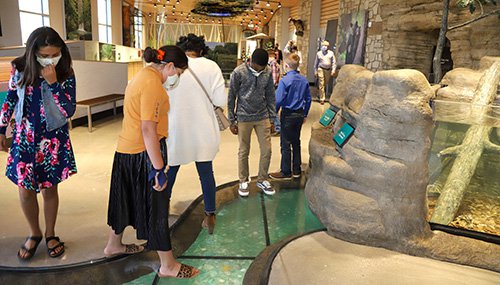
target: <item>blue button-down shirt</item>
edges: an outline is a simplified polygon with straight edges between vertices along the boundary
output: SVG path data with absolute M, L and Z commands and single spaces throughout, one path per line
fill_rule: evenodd
M 279 83 L 278 87 L 276 91 L 276 110 L 279 112 L 280 108 L 292 110 L 304 109 L 304 117 L 307 117 L 311 104 L 311 96 L 310 92 L 309 83 L 307 79 L 298 72 L 294 70 L 287 73 Z

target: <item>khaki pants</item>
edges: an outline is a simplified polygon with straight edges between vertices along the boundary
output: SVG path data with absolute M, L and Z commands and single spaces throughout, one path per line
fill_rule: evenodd
M 327 70 L 328 69 L 318 68 L 317 72 L 318 76 L 319 89 L 320 101 L 325 101 L 326 96 L 325 91 L 326 93 L 326 87 L 329 83 L 331 76 L 331 69 Z
M 272 149 L 271 148 L 271 136 L 270 132 L 271 126 L 269 119 L 264 119 L 264 120 L 253 122 L 238 122 L 239 156 L 238 166 L 240 182 L 244 182 L 249 181 L 249 167 L 248 158 L 250 151 L 252 129 L 255 129 L 259 144 L 260 150 L 259 170 L 258 177 L 258 182 L 260 182 L 267 179 L 270 163 Z

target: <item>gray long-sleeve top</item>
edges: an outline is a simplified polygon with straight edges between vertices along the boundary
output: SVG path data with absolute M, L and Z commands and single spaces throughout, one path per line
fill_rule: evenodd
M 259 121 L 267 118 L 274 122 L 276 115 L 275 107 L 276 105 L 274 84 L 271 71 L 268 66 L 258 77 L 254 76 L 245 62 L 235 69 L 231 75 L 228 99 L 228 118 L 232 123 L 239 122 L 248 122 Z

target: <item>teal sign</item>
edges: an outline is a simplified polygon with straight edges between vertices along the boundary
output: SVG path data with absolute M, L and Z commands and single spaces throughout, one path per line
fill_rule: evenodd
M 329 108 L 330 109 L 327 109 L 321 117 L 319 123 L 325 127 L 326 127 L 332 123 L 334 118 L 336 114 L 336 112 Z
M 1 106 L 3 103 L 6 97 L 8 92 L 0 92 L 0 109 L 1 107 Z
M 333 139 L 334 141 L 337 145 L 338 146 L 342 148 L 348 141 L 350 139 L 354 132 L 355 128 L 348 123 L 346 121 L 339 130 L 334 136 Z

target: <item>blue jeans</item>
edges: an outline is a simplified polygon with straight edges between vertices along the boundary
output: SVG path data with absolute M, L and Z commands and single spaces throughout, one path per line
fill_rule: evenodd
M 201 183 L 204 201 L 205 211 L 207 213 L 215 213 L 216 209 L 216 185 L 213 170 L 212 161 L 208 161 L 206 162 L 196 162 L 196 166 L 199 176 Z M 170 198 L 172 191 L 180 165 L 175 166 L 170 166 L 167 172 L 168 181 L 166 190 L 169 194 L 169 198 Z
M 301 173 L 301 154 L 300 135 L 303 122 L 304 119 L 302 110 L 296 111 L 292 111 L 284 109 L 281 114 L 281 131 L 280 135 L 281 153 L 281 172 L 285 175 L 297 174 Z

